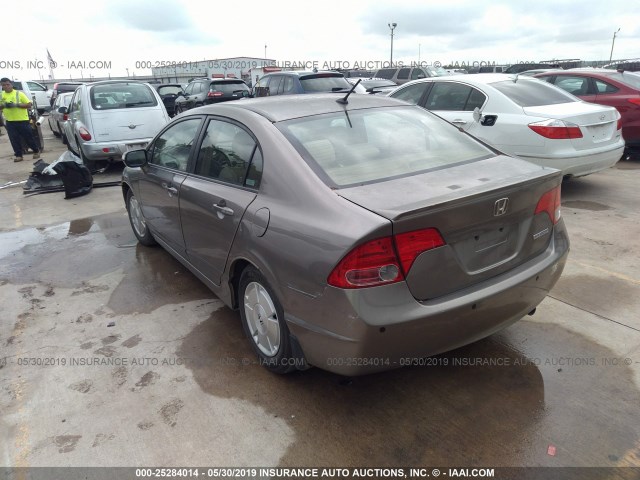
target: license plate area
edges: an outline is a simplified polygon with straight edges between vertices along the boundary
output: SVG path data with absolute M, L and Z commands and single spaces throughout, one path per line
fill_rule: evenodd
M 610 139 L 612 134 L 612 123 L 606 123 L 608 124 L 596 125 L 587 127 L 588 132 L 591 136 L 592 140 L 596 143 L 605 141 Z
M 126 151 L 128 151 L 142 149 L 146 148 L 147 144 L 146 142 L 144 142 L 140 143 L 126 144 Z
M 499 225 L 495 227 L 473 232 L 456 242 L 454 246 L 455 251 L 462 264 L 467 272 L 472 273 L 491 268 L 511 259 L 516 254 L 518 233 L 519 229 L 518 224 L 511 224 L 507 225 Z

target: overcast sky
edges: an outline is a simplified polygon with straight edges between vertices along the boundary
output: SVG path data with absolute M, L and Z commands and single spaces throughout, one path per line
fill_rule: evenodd
M 26 79 L 48 78 L 46 49 L 59 65 L 55 71 L 56 77 L 98 76 L 133 74 L 150 74 L 150 69 L 138 68 L 141 62 L 179 62 L 245 56 L 264 58 L 266 45 L 266 57 L 280 61 L 345 62 L 388 61 L 390 56 L 390 23 L 397 23 L 394 33 L 394 61 L 413 62 L 469 63 L 483 61 L 500 64 L 539 60 L 579 58 L 585 60 L 609 59 L 614 30 L 620 29 L 615 41 L 614 58 L 640 58 L 640 12 L 634 2 L 618 0 L 539 0 L 532 2 L 489 0 L 482 2 L 468 0 L 383 2 L 334 0 L 319 2 L 287 1 L 267 2 L 261 1 L 205 2 L 189 0 L 57 0 L 45 6 L 38 2 L 19 2 L 12 7 L 20 21 L 10 21 L 11 15 L 5 15 L 1 29 L 3 42 L 0 52 L 0 75 Z M 90 61 L 110 62 L 111 69 L 88 68 Z M 46 65 L 40 70 L 28 68 L 27 61 L 40 61 Z M 70 62 L 85 62 L 85 68 L 71 68 Z

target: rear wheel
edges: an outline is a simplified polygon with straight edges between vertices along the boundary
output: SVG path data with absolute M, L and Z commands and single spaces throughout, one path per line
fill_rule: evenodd
M 78 155 L 84 165 L 93 173 L 96 171 L 96 161 L 91 160 L 86 157 L 82 149 L 82 146 L 78 138 L 76 136 L 76 143 L 78 147 L 78 152 L 73 152 Z
M 264 277 L 256 268 L 249 266 L 242 273 L 239 286 L 239 298 L 240 312 L 244 330 L 246 334 L 250 339 L 252 346 L 259 358 L 260 364 L 275 373 L 282 374 L 288 373 L 296 369 L 295 358 L 292 353 L 291 341 L 289 331 L 285 321 L 283 309 L 276 295 Z
M 129 190 L 126 199 L 126 205 L 129 218 L 133 231 L 140 244 L 147 246 L 153 246 L 157 243 L 149 230 L 143 215 L 141 207 L 137 199 L 131 190 Z
M 56 122 L 56 123 L 58 130 L 59 131 L 55 131 L 53 128 L 51 121 L 51 117 L 49 117 L 48 120 L 49 126 L 54 136 L 59 137 L 61 136 L 60 132 L 60 130 L 61 132 L 59 123 Z

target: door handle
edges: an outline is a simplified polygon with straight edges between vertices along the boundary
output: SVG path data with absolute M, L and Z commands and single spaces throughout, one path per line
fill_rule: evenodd
M 234 215 L 234 211 L 230 208 L 226 206 L 224 202 L 220 202 L 223 204 L 213 204 L 213 208 L 219 212 L 225 215 L 231 216 Z
M 463 125 L 467 123 L 467 122 L 461 119 L 455 119 L 450 122 L 457 125 Z
M 176 195 L 178 194 L 178 190 L 174 187 L 171 185 L 164 182 L 161 185 L 164 189 L 168 191 L 171 196 L 173 194 Z

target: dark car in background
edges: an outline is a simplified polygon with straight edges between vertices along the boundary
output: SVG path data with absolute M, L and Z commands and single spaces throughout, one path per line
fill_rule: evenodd
M 182 84 L 161 84 L 152 84 L 152 87 L 156 89 L 162 100 L 169 116 L 172 117 L 175 115 L 175 101 L 179 95 L 184 94 Z
M 341 73 L 332 71 L 286 71 L 266 74 L 255 84 L 253 92 L 255 97 L 260 97 L 280 95 L 303 94 L 311 93 L 346 92 L 350 90 L 352 86 Z
M 52 107 L 58 95 L 62 93 L 74 92 L 78 86 L 83 85 L 83 83 L 79 82 L 59 82 L 55 83 L 52 89 L 52 95 L 50 99 L 50 104 Z
M 175 115 L 190 109 L 199 107 L 205 105 L 235 100 L 251 96 L 251 91 L 245 82 L 239 79 L 223 78 L 200 78 L 192 80 L 185 88 L 183 93 L 178 95 L 175 99 Z
M 534 77 L 546 81 L 588 102 L 615 107 L 621 115 L 622 135 L 626 143 L 628 154 L 632 151 L 637 154 L 640 150 L 640 75 L 627 72 L 621 72 L 605 69 L 586 68 L 542 73 Z

